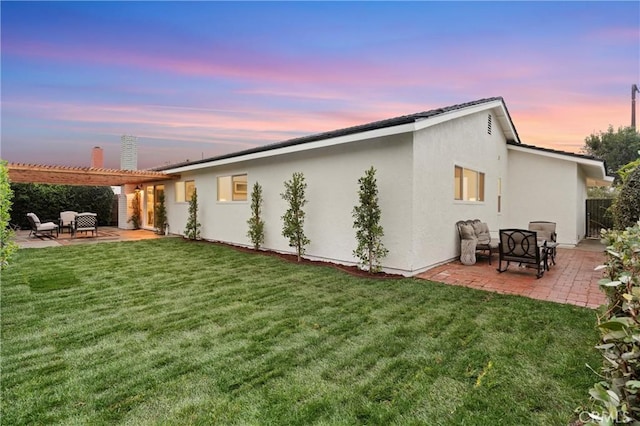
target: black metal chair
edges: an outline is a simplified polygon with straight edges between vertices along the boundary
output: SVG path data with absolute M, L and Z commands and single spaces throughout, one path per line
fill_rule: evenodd
M 503 229 L 499 231 L 500 240 L 499 245 L 499 266 L 497 271 L 501 273 L 507 270 L 510 262 L 518 262 L 519 265 L 528 265 L 535 266 L 537 273 L 537 278 L 542 277 L 546 268 L 548 270 L 546 240 L 539 241 L 536 232 L 522 229 Z M 502 262 L 506 262 L 506 267 L 502 267 Z

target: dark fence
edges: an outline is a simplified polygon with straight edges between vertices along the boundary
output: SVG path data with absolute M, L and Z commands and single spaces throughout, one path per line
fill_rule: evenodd
M 612 205 L 613 199 L 586 199 L 586 238 L 599 238 L 601 229 L 611 229 L 613 226 L 613 221 L 611 215 L 608 210 L 611 205 Z

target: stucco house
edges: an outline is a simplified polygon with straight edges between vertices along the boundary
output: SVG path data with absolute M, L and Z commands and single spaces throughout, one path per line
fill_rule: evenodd
M 588 181 L 610 182 L 603 161 L 591 157 L 526 145 L 521 142 L 503 99 L 495 97 L 300 138 L 220 156 L 156 169 L 181 176 L 177 180 L 145 186 L 143 200 L 144 225 L 153 229 L 153 210 L 158 191 L 165 191 L 170 233 L 183 234 L 188 215 L 188 198 L 197 186 L 201 238 L 245 246 L 251 245 L 247 235 L 251 188 L 256 181 L 262 185 L 264 199 L 265 249 L 293 253 L 282 233 L 282 217 L 287 207 L 280 194 L 284 191 L 284 181 L 291 179 L 293 172 L 303 172 L 308 186 L 305 231 L 311 242 L 306 248 L 306 257 L 347 264 L 358 263 L 352 252 L 356 245 L 352 211 L 357 202 L 358 180 L 371 165 L 376 168 L 385 244 L 390 253 L 383 261 L 384 270 L 411 276 L 460 256 L 460 248 L 455 224 L 457 220 L 478 218 L 487 223 L 495 237 L 501 228 L 526 228 L 530 220 L 545 220 L 557 222 L 558 242 L 564 246 L 574 246 L 585 235 L 585 203 Z

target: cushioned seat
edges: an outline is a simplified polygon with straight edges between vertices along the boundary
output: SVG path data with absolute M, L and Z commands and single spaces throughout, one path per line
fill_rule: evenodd
M 476 253 L 480 252 L 487 255 L 489 259 L 489 264 L 491 264 L 491 254 L 497 251 L 499 244 L 497 240 L 492 240 L 489 229 L 487 224 L 477 219 L 472 220 L 460 221 L 456 223 L 461 242 L 461 263 L 469 265 L 474 264 L 476 260 Z
M 555 222 L 545 221 L 533 221 L 529 222 L 528 229 L 537 233 L 538 237 L 545 240 L 548 253 L 552 264 L 554 265 L 556 264 L 555 259 L 558 245 L 557 241 L 556 224 Z
M 74 221 L 73 227 L 73 231 L 72 235 L 75 236 L 79 232 L 85 232 L 91 231 L 93 236 L 97 236 L 97 214 L 85 212 L 86 213 L 80 213 L 75 216 Z
M 62 229 L 67 228 L 71 234 L 72 230 L 73 222 L 75 218 L 75 217 L 78 213 L 74 211 L 64 211 L 60 213 L 59 224 L 61 231 Z
M 536 278 L 539 278 L 543 276 L 545 270 L 548 270 L 547 259 L 548 253 L 545 240 L 539 237 L 535 231 L 516 229 L 501 229 L 499 232 L 500 243 L 499 248 L 499 263 L 498 272 L 505 272 L 511 262 L 516 262 L 520 265 L 529 265 L 535 267 L 537 272 Z M 506 262 L 505 268 L 501 265 Z
M 32 213 L 27 213 L 28 220 L 31 227 L 31 231 L 29 235 L 38 236 L 38 237 L 45 236 L 44 234 L 48 233 L 48 236 L 53 237 L 53 232 L 55 231 L 57 237 L 59 228 L 57 224 L 51 221 L 42 223 L 36 214 Z

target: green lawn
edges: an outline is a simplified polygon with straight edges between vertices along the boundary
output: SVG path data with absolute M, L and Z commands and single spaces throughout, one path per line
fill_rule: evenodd
M 15 262 L 2 275 L 1 300 L 2 424 L 235 424 L 306 425 L 310 424 L 453 425 L 567 425 L 575 408 L 588 402 L 588 389 L 597 379 L 584 364 L 598 367 L 602 364 L 596 350 L 595 312 L 587 309 L 459 288 L 414 279 L 382 280 L 356 278 L 328 267 L 304 266 L 207 243 L 191 243 L 175 238 L 157 240 L 20 250 Z

